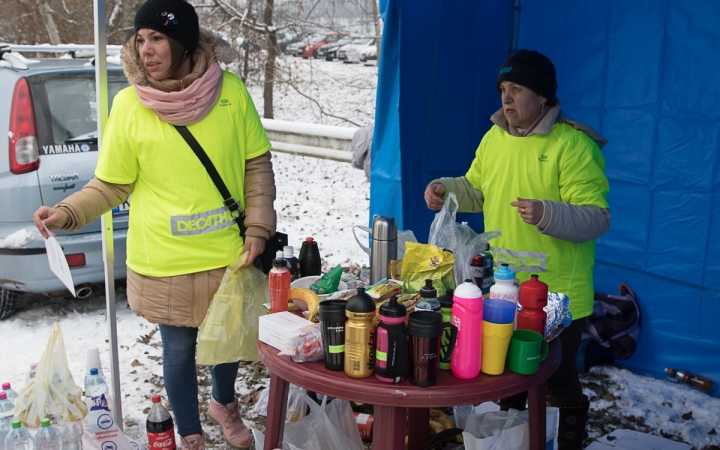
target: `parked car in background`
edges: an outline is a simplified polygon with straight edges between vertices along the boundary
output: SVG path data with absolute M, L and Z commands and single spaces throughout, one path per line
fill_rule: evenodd
M 344 63 L 355 63 L 360 62 L 359 55 L 360 51 L 364 50 L 370 47 L 375 47 L 375 38 L 362 38 L 354 40 L 352 43 L 341 48 L 339 52 L 339 58 L 341 54 Z
M 355 38 L 346 36 L 340 39 L 339 41 L 326 44 L 318 48 L 317 52 L 319 58 L 323 58 L 327 60 L 327 61 L 331 61 L 337 58 L 337 52 L 339 48 L 343 46 L 352 42 Z
M 338 50 L 338 59 L 345 61 L 347 60 L 347 56 L 349 52 L 366 47 L 369 45 L 374 44 L 374 39 L 367 37 L 362 37 L 353 40 L 350 44 L 345 45 Z
M 303 47 L 302 54 L 301 53 L 302 58 L 307 59 L 311 57 L 315 58 L 319 58 L 318 49 L 323 46 L 327 44 L 337 42 L 345 35 L 336 33 L 332 34 L 319 35 L 314 39 L 310 41 L 307 45 Z
M 42 205 L 51 207 L 70 194 L 77 191 L 93 177 L 98 155 L 95 68 L 90 59 L 56 58 L 27 59 L 6 45 L 0 47 L 0 128 L 10 139 L 0 139 L 0 287 L 0 321 L 13 313 L 17 297 L 21 292 L 57 295 L 70 295 L 64 285 L 50 269 L 44 240 L 35 227 L 32 215 Z M 105 282 L 101 228 L 99 219 L 77 232 L 70 234 L 57 230 L 57 240 L 63 250 L 79 297 L 90 295 L 91 285 Z M 127 233 L 129 201 L 113 212 L 113 229 L 116 279 L 125 278 L 125 242 Z M 112 100 L 117 93 L 128 85 L 118 61 L 118 65 L 108 64 L 108 100 Z
M 302 41 L 307 35 L 307 33 L 295 33 L 289 30 L 279 30 L 277 36 L 277 42 L 279 50 L 284 54 L 290 54 L 287 47 L 292 44 Z
M 364 62 L 373 60 L 377 60 L 377 45 L 373 45 L 363 49 L 359 53 L 359 61 Z

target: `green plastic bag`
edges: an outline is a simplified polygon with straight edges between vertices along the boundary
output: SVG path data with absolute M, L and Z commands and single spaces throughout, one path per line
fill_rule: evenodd
M 197 350 L 197 360 L 200 364 L 213 365 L 239 361 L 257 361 L 258 357 L 255 348 L 258 330 L 258 318 L 266 312 L 262 304 L 270 301 L 267 277 L 252 265 L 243 267 L 249 253 L 244 252 L 236 261 L 228 266 L 222 280 L 199 330 Z

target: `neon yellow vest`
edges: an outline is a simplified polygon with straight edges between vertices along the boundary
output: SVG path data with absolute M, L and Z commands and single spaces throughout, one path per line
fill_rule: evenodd
M 515 207 L 509 205 L 518 198 L 543 200 L 609 208 L 606 199 L 609 187 L 604 171 L 605 163 L 599 148 L 588 136 L 566 124 L 560 123 L 554 125 L 550 135 L 534 135 L 526 137 L 514 137 L 499 127 L 494 125 L 484 137 L 477 150 L 475 158 L 466 176 L 472 185 L 483 192 L 485 200 L 483 211 L 486 231 L 501 230 L 502 236 L 490 242 L 495 265 L 508 263 L 520 282 L 527 281 L 532 273 L 538 274 L 540 280 L 548 284 L 549 291 L 565 293 L 571 301 L 571 311 L 574 320 L 592 314 L 594 293 L 593 272 L 595 253 L 595 241 L 576 244 L 539 233 L 535 226 L 523 222 Z
M 140 103 L 132 86 L 117 93 L 105 131 L 95 175 L 107 183 L 124 184 L 135 183 L 131 199 L 127 245 L 127 266 L 141 275 L 160 277 L 175 276 L 223 267 L 234 261 L 242 252 L 243 242 L 237 225 L 223 206 L 222 198 L 201 162 L 175 128 Z M 251 98 L 241 80 L 234 74 L 224 71 L 221 95 L 209 115 L 199 122 L 188 127 L 208 155 L 231 193 L 245 208 L 244 193 L 245 161 L 261 155 L 268 151 L 270 144 Z

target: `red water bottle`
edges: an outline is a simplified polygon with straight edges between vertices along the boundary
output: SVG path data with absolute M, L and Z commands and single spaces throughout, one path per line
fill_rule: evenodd
M 288 269 L 286 260 L 284 257 L 284 252 L 280 250 L 276 252 L 276 257 L 272 263 L 273 267 L 268 274 L 268 281 L 270 297 L 270 312 L 275 313 L 284 311 L 288 311 L 288 307 L 289 293 L 291 285 L 291 275 Z
M 517 317 L 517 330 L 522 329 L 536 331 L 545 337 L 547 314 L 543 308 L 547 305 L 548 287 L 544 282 L 539 281 L 537 274 L 533 274 L 530 279 L 520 284 L 519 293 L 519 301 L 520 305 Z
M 166 408 L 162 405 L 160 395 L 156 394 L 152 396 L 152 407 L 147 417 L 146 423 L 146 427 L 148 439 L 148 446 L 149 450 L 175 450 L 176 446 L 173 420 Z

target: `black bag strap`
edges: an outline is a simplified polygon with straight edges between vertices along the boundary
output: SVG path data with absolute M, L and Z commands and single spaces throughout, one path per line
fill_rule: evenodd
M 231 215 L 239 227 L 241 236 L 244 237 L 247 229 L 244 224 L 244 211 L 240 208 L 240 204 L 232 196 L 215 167 L 201 146 L 186 126 L 181 126 L 175 125 L 175 127 L 188 144 L 199 159 L 207 171 L 210 177 L 216 186 L 222 197 L 224 206 L 230 211 Z

